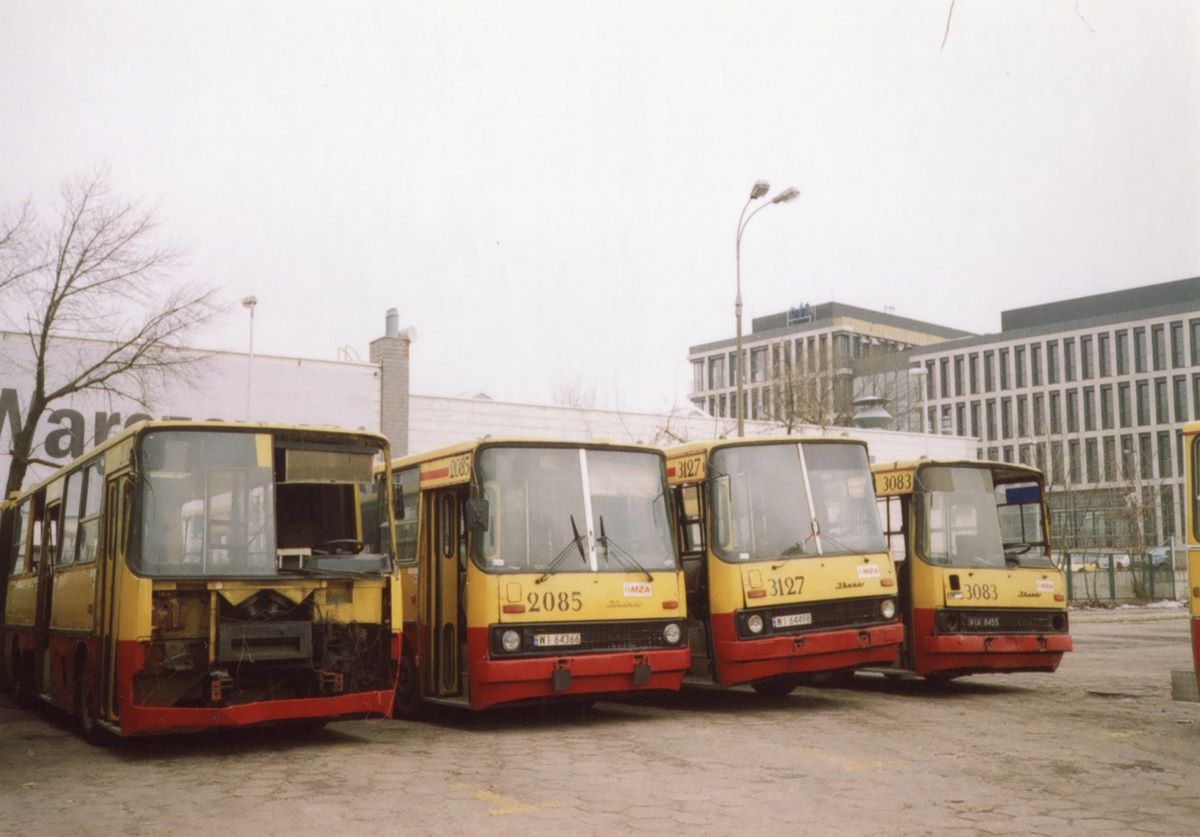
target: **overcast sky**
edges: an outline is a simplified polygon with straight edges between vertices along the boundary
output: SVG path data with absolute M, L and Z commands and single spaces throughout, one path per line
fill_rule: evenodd
M 957 0 L 943 50 L 949 2 L 688 2 L 59 3 L 0 1 L 0 199 L 8 206 L 29 197 L 49 209 L 63 179 L 107 164 L 113 191 L 154 207 L 165 235 L 188 252 L 184 276 L 219 286 L 231 306 L 224 325 L 198 338 L 207 347 L 245 349 L 248 322 L 236 300 L 256 294 L 256 351 L 330 358 L 349 345 L 364 359 L 391 306 L 416 330 L 411 387 L 424 395 L 483 390 L 497 398 L 548 403 L 562 384 L 593 391 L 603 406 L 656 409 L 687 401 L 689 345 L 733 336 L 736 220 L 755 178 L 801 189 L 801 199 L 758 214 L 743 241 L 742 275 L 747 317 L 833 299 L 975 331 L 996 331 L 1004 308 L 1200 275 L 1200 3 L 1082 0 Z

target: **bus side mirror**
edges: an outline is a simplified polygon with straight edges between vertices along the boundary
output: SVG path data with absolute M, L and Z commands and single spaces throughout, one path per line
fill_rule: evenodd
M 468 530 L 477 534 L 487 532 L 490 515 L 490 505 L 488 499 L 484 498 L 467 499 L 465 508 L 466 524 Z

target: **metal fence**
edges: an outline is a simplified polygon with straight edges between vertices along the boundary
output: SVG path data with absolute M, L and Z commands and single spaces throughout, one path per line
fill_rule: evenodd
M 1177 570 L 1166 562 L 1156 565 L 1130 563 L 1112 555 L 1103 555 L 1082 562 L 1073 560 L 1073 570 L 1066 573 L 1067 594 L 1070 603 L 1106 603 L 1179 599 L 1187 590 L 1187 570 Z

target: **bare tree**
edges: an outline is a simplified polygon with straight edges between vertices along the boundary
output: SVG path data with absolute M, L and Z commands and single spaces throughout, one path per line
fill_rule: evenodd
M 583 409 L 590 409 L 596 407 L 597 403 L 595 387 L 584 387 L 579 376 L 569 379 L 563 375 L 552 389 L 552 400 L 555 405 Z
M 219 313 L 212 290 L 169 281 L 169 273 L 178 264 L 175 251 L 154 245 L 155 220 L 135 205 L 111 197 L 102 171 L 64 185 L 55 223 L 41 224 L 27 205 L 5 228 L 11 237 L 3 267 L 11 283 L 6 294 L 24 301 L 5 306 L 27 338 L 31 349 L 33 388 L 19 428 L 14 431 L 4 497 L 21 488 L 30 465 L 40 462 L 34 455 L 34 442 L 40 421 L 52 404 L 82 391 L 98 391 L 129 398 L 145 407 L 157 387 L 182 373 L 202 355 L 182 350 L 184 338 Z M 69 363 L 51 362 L 66 337 L 99 337 L 94 351 L 80 351 Z
M 15 286 L 18 282 L 33 271 L 42 267 L 36 261 L 32 261 L 25 256 L 30 252 L 28 240 L 31 225 L 32 207 L 27 201 L 18 211 L 0 214 L 0 293 Z
M 791 433 L 803 425 L 817 426 L 823 429 L 834 423 L 836 417 L 833 379 L 831 375 L 818 372 L 811 372 L 789 364 L 779 369 L 763 392 L 766 400 L 764 406 L 767 420 L 776 424 L 786 433 Z

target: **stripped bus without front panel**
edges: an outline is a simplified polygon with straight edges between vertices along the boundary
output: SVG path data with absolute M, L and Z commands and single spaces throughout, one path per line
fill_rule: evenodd
M 172 422 L 138 425 L 28 491 L 13 503 L 8 560 L 12 561 L 3 638 L 10 683 L 24 703 L 38 697 L 76 715 L 87 734 L 98 726 L 124 735 L 283 720 L 319 720 L 348 714 L 389 713 L 395 673 L 389 649 L 393 611 L 388 582 L 393 556 L 386 475 L 374 476 L 375 459 L 386 461 L 386 441 L 373 434 L 296 428 Z

